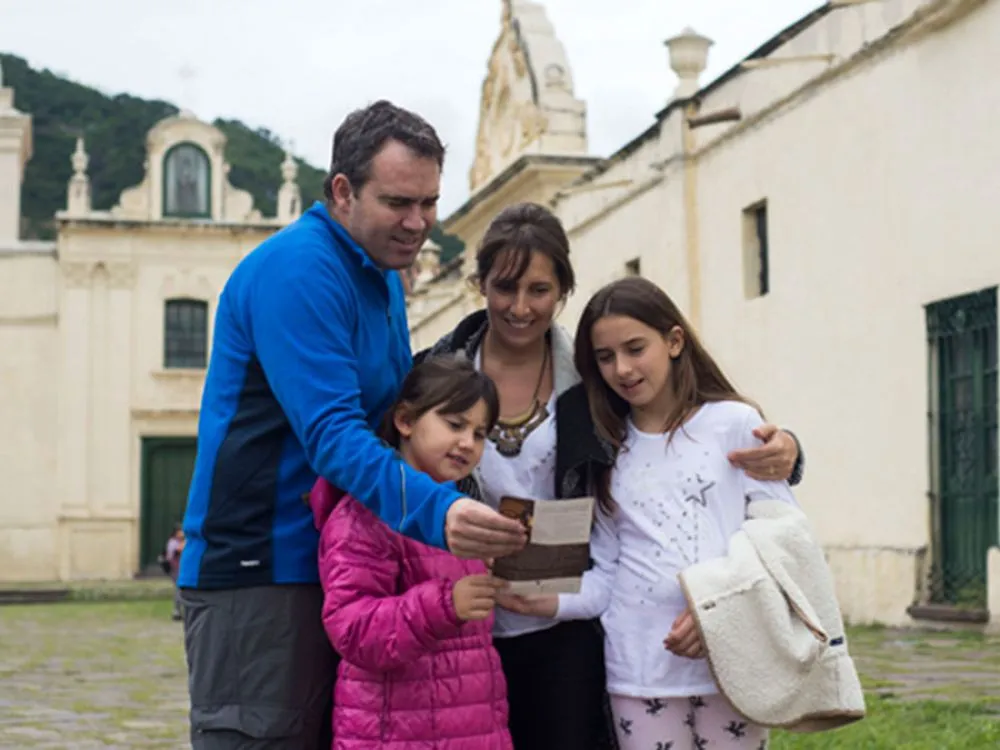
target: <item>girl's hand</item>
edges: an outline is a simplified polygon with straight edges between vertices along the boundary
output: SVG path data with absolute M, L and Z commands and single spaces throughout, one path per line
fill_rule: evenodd
M 798 457 L 798 445 L 792 435 L 771 424 L 764 424 L 754 430 L 754 436 L 764 442 L 762 446 L 733 451 L 728 454 L 729 461 L 736 467 L 742 469 L 753 479 L 761 481 L 778 481 L 787 480 L 791 475 Z
M 493 610 L 499 590 L 508 584 L 488 574 L 478 574 L 464 577 L 455 583 L 452 592 L 453 600 L 457 616 L 463 621 L 478 620 L 486 619 Z
M 496 601 L 497 605 L 507 610 L 524 615 L 550 618 L 555 617 L 558 607 L 558 595 L 544 595 L 522 596 L 504 592 L 499 592 Z
M 664 641 L 665 648 L 676 655 L 692 659 L 702 658 L 704 654 L 704 646 L 690 610 L 686 609 L 674 622 L 670 632 Z

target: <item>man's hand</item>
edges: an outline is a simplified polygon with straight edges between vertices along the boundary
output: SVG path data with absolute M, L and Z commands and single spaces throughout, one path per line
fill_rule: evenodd
M 552 618 L 558 613 L 558 595 L 543 595 L 523 596 L 501 591 L 497 593 L 496 603 L 499 607 L 519 614 L 539 617 Z
M 753 435 L 763 441 L 763 445 L 753 448 L 733 451 L 728 454 L 729 461 L 736 467 L 742 469 L 753 479 L 764 481 L 774 481 L 787 480 L 791 475 L 798 456 L 798 447 L 794 438 L 774 425 L 764 424 L 754 430 Z
M 683 612 L 675 621 L 670 632 L 664 641 L 665 648 L 678 656 L 694 659 L 704 657 L 704 647 L 693 617 L 688 609 Z
M 527 540 L 526 532 L 522 524 L 517 520 L 505 517 L 484 504 L 468 498 L 459 498 L 449 509 L 446 517 L 445 532 L 448 549 L 459 558 L 476 559 L 487 561 L 512 554 L 523 548 Z

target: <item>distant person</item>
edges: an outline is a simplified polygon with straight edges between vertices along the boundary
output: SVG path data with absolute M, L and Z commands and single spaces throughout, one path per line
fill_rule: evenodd
M 201 404 L 197 456 L 184 525 L 188 543 L 180 568 L 191 706 L 191 739 L 194 750 L 326 750 L 330 744 L 330 704 L 337 660 L 323 630 L 317 556 L 318 535 L 307 498 L 318 476 L 326 479 L 404 535 L 467 559 L 492 559 L 522 548 L 526 534 L 517 522 L 412 468 L 374 433 L 412 364 L 403 287 L 398 271 L 411 266 L 435 222 L 444 149 L 434 129 L 420 117 L 383 100 L 349 114 L 335 133 L 331 168 L 324 185 L 325 202 L 315 204 L 295 222 L 266 240 L 237 265 L 220 296 L 213 334 L 213 346 Z
M 179 622 L 183 617 L 182 613 L 181 592 L 177 584 L 181 558 L 185 545 L 185 537 L 182 525 L 177 523 L 172 534 L 168 539 L 165 547 L 164 560 L 165 570 L 174 582 L 174 593 L 172 619 Z

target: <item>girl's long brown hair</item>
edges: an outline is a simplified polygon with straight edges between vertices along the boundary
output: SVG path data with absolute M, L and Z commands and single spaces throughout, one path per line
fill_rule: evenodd
M 665 336 L 676 326 L 683 331 L 685 344 L 680 354 L 673 361 L 669 387 L 673 388 L 675 402 L 662 427 L 664 432 L 672 432 L 682 425 L 693 410 L 705 403 L 731 400 L 740 401 L 758 407 L 738 392 L 703 346 L 691 326 L 665 292 L 653 283 L 641 277 L 630 277 L 610 283 L 601 289 L 590 299 L 581 316 L 575 339 L 575 363 L 586 389 L 592 419 L 599 436 L 612 446 L 616 458 L 627 435 L 628 403 L 613 391 L 601 376 L 592 339 L 593 328 L 598 321 L 608 316 L 620 316 L 635 319 Z M 595 490 L 599 503 L 609 512 L 613 506 L 610 487 L 610 468 L 598 473 Z

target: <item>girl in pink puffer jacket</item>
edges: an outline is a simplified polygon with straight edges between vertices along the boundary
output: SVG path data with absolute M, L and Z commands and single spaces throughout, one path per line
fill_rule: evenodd
M 330 642 L 342 658 L 334 693 L 333 750 L 511 750 L 505 682 L 499 658 L 491 642 L 494 599 L 502 583 L 490 576 L 484 563 L 461 559 L 398 534 L 353 498 L 341 494 L 320 478 L 309 497 L 320 537 L 319 565 L 324 594 L 323 619 Z M 481 457 L 484 441 L 498 415 L 498 399 L 493 382 L 465 360 L 432 358 L 415 367 L 404 381 L 398 401 L 386 416 L 381 436 L 396 447 L 406 462 L 441 482 L 465 480 Z M 404 474 L 403 509 L 406 513 Z

